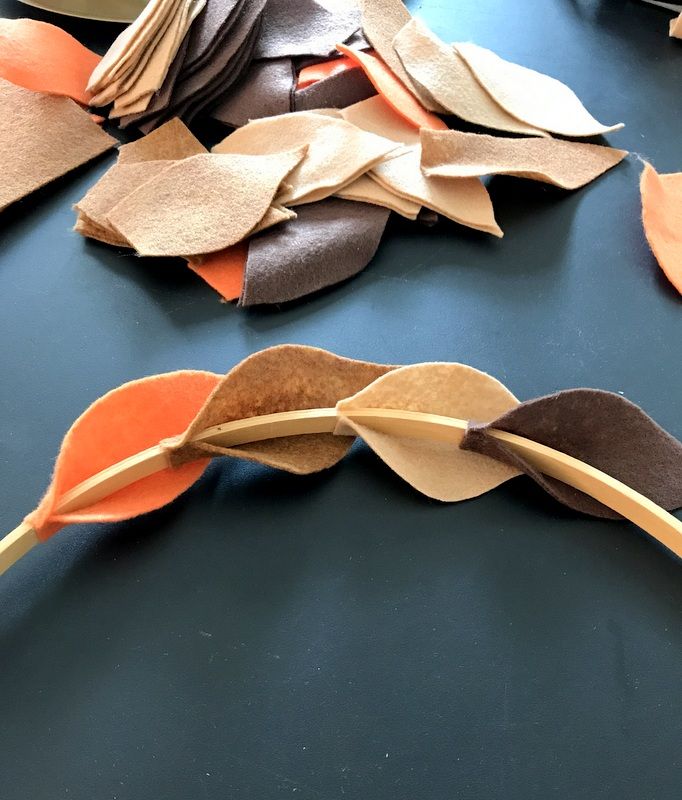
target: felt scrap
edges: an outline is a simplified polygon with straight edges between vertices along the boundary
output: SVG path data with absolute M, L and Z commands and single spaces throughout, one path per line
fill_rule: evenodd
M 254 61 L 228 95 L 211 113 L 212 117 L 230 126 L 241 127 L 251 120 L 288 113 L 292 110 L 292 95 L 294 84 L 294 73 L 292 59 L 284 58 Z
M 682 39 L 682 12 L 678 17 L 674 18 L 670 23 L 670 37 Z
M 292 205 L 323 199 L 368 170 L 396 148 L 396 144 L 389 140 L 363 131 L 343 120 L 308 112 L 299 112 L 254 121 L 235 131 L 213 148 L 213 153 L 266 153 L 275 154 L 283 150 L 308 146 L 308 151 L 303 161 L 287 178 L 290 189 L 283 191 L 277 198 L 281 204 Z
M 296 89 L 301 90 L 321 80 L 329 78 L 346 70 L 356 68 L 355 63 L 345 55 L 340 57 L 331 59 L 306 66 L 299 71 L 296 84 Z
M 339 402 L 336 407 L 343 419 L 337 429 L 342 433 L 349 429 L 360 436 L 366 443 L 388 466 L 420 492 L 432 498 L 447 502 L 458 501 L 478 496 L 519 474 L 519 470 L 478 454 L 461 449 L 455 443 L 437 442 L 390 435 L 374 430 L 369 425 L 355 423 L 345 415 L 359 408 L 383 408 L 425 412 L 467 420 L 474 418 L 490 421 L 519 404 L 511 392 L 493 377 L 463 364 L 426 363 L 403 367 L 389 373 L 355 395 Z
M 244 4 L 245 0 L 207 0 L 206 6 L 190 29 L 188 47 L 183 65 L 183 72 L 188 75 L 195 71 L 211 60 L 226 40 L 235 21 Z
M 460 224 L 501 237 L 503 233 L 495 220 L 492 204 L 486 188 L 478 178 L 451 179 L 427 176 L 423 173 L 420 166 L 421 147 L 417 145 L 406 149 L 403 153 L 378 165 L 371 170 L 370 176 L 387 189 L 435 211 Z
M 621 516 L 595 499 L 560 481 L 543 475 L 501 441 L 491 436 L 488 431 L 493 428 L 522 436 L 577 458 L 617 479 L 667 510 L 673 510 L 682 506 L 682 444 L 660 427 L 639 407 L 618 394 L 594 389 L 570 389 L 526 402 L 495 419 L 481 420 L 482 424 L 471 424 L 462 443 L 461 448 L 493 457 L 529 475 L 556 499 L 575 510 L 596 516 L 617 519 Z
M 107 134 L 70 98 L 34 92 L 0 79 L 0 119 L 4 120 L 0 134 L 0 166 L 2 173 L 0 184 L 0 210 L 59 177 L 111 149 L 117 144 L 116 140 Z
M 497 174 L 505 174 L 548 183 L 567 189 L 576 189 L 585 185 L 616 165 L 627 155 L 626 151 L 598 145 L 553 139 L 523 138 L 509 138 L 450 131 L 432 131 L 424 129 L 422 133 L 422 145 L 421 166 L 427 175 L 454 178 L 472 177 Z
M 394 110 L 416 128 L 426 127 L 436 129 L 447 129 L 447 125 L 438 117 L 428 111 L 377 56 L 362 51 L 350 49 L 342 44 L 338 44 L 337 49 L 357 63 L 365 72 L 377 90 Z
M 112 246 L 127 248 L 131 247 L 130 243 L 123 237 L 109 227 L 103 227 L 88 218 L 83 212 L 78 214 L 73 230 L 80 235 L 85 238 L 97 240 Z
M 100 56 L 85 47 L 73 37 L 57 26 L 31 19 L 0 19 L 0 77 L 26 89 L 69 97 L 84 105 L 88 104 L 90 96 L 86 89 L 90 74 L 100 61 Z
M 126 164 L 149 161 L 178 160 L 195 155 L 208 153 L 206 149 L 179 118 L 173 118 L 148 135 L 137 140 L 123 145 L 119 148 L 118 157 L 118 164 Z
M 32 526 L 41 540 L 47 539 L 68 523 L 111 522 L 130 518 L 162 507 L 182 493 L 200 477 L 208 463 L 207 457 L 173 468 L 168 468 L 140 480 L 99 501 L 73 512 L 57 514 L 56 509 L 62 495 L 96 473 L 169 437 L 182 433 L 220 380 L 218 375 L 197 371 L 182 371 L 144 378 L 127 383 L 109 392 L 92 404 L 73 424 L 65 436 L 58 455 L 51 484 L 36 510 L 27 516 L 25 521 Z
M 291 209 L 285 207 L 274 202 L 266 212 L 264 216 L 251 232 L 252 235 L 281 223 L 297 218 L 297 213 Z
M 545 132 L 523 122 L 506 112 L 480 84 L 460 55 L 431 32 L 424 23 L 416 19 L 411 19 L 393 39 L 393 46 L 399 58 L 415 84 L 424 88 L 446 111 L 474 124 L 502 131 L 545 136 Z
M 265 215 L 281 183 L 305 155 L 305 147 L 272 155 L 198 155 L 174 163 L 119 202 L 107 216 L 108 222 L 133 245 L 140 255 L 157 256 L 177 256 L 214 252 L 234 244 L 247 236 Z
M 347 452 L 353 441 L 353 437 L 338 437 L 331 434 L 312 434 L 274 439 L 232 447 L 227 447 L 191 441 L 192 437 L 207 428 L 223 423 L 255 416 L 293 410 L 334 406 L 339 399 L 354 393 L 388 371 L 392 367 L 344 358 L 316 348 L 299 345 L 280 345 L 259 352 L 247 358 L 231 370 L 220 382 L 182 436 L 164 443 L 168 448 L 172 463 L 179 465 L 208 456 L 230 456 L 255 461 L 296 474 L 308 474 L 334 466 Z
M 471 43 L 458 43 L 452 46 L 466 62 L 478 80 L 494 99 L 511 115 L 539 129 L 570 137 L 585 137 L 609 133 L 623 128 L 623 123 L 607 126 L 597 121 L 585 108 L 573 91 L 563 83 L 549 76 L 505 60 L 491 51 Z
M 315 83 L 303 89 L 294 91 L 293 104 L 295 111 L 314 110 L 327 107 L 342 108 L 366 99 L 376 94 L 375 88 L 362 69 L 355 67 L 332 75 Z
M 390 211 L 383 207 L 333 198 L 329 198 L 320 202 L 300 206 L 297 210 L 297 218 L 251 239 L 245 271 L 240 306 L 250 306 L 258 304 L 287 302 L 352 277 L 363 269 L 375 254 L 385 227 Z
M 334 195 L 343 199 L 367 203 L 384 207 L 394 211 L 407 219 L 416 219 L 421 208 L 419 204 L 393 193 L 366 175 L 362 175 L 354 181 L 338 190 Z
M 661 268 L 674 287 L 682 295 L 682 173 L 658 174 L 651 165 L 645 164 L 640 183 L 643 225 L 648 243 Z
M 352 2 L 346 3 L 344 9 L 339 5 L 332 10 L 316 0 L 268 0 L 264 15 L 263 27 L 255 58 L 276 58 L 286 56 L 300 56 L 309 55 L 328 56 L 333 53 L 336 41 L 346 41 L 360 26 L 359 8 Z
M 222 296 L 224 300 L 229 301 L 238 299 L 241 293 L 248 250 L 248 242 L 244 240 L 223 250 L 195 259 L 188 259 L 188 266 Z
M 397 114 L 381 95 L 377 95 L 368 99 L 345 108 L 341 112 L 342 118 L 362 129 L 401 143 L 411 145 L 420 143 L 420 134 L 418 130 L 401 116 Z

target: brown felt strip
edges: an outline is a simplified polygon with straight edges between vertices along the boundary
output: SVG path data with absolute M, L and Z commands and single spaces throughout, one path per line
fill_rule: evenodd
M 567 189 L 578 189 L 621 162 L 628 152 L 604 146 L 553 139 L 525 138 L 511 138 L 465 133 L 453 130 L 445 132 L 421 129 L 422 148 L 421 165 L 427 175 L 445 178 L 457 178 L 504 174 L 545 182 Z
M 130 143 L 122 145 L 119 149 L 118 160 L 119 164 L 148 161 L 177 160 L 208 152 L 179 118 L 173 118 L 150 134 Z
M 292 110 L 292 96 L 294 85 L 294 72 L 291 58 L 280 58 L 254 62 L 231 90 L 225 100 L 218 104 L 211 113 L 212 117 L 230 126 L 241 127 L 251 120 L 288 113 Z
M 568 454 L 614 477 L 669 511 L 682 506 L 682 444 L 659 426 L 637 406 L 620 395 L 596 389 L 571 389 L 529 401 L 495 419 L 471 425 L 461 445 L 463 449 L 485 454 L 528 474 L 554 497 L 574 510 L 600 517 L 621 518 L 615 512 L 574 488 L 541 474 L 502 442 L 490 436 L 487 429 L 492 428 L 520 435 Z M 470 418 L 476 419 L 475 411 Z
M 307 474 L 331 467 L 344 457 L 352 442 L 352 437 L 338 437 L 331 434 L 314 434 L 276 439 L 230 448 L 191 442 L 192 436 L 213 425 L 254 416 L 292 410 L 334 406 L 337 401 L 354 393 L 391 369 L 392 367 L 343 358 L 319 349 L 300 345 L 280 345 L 252 355 L 231 370 L 219 383 L 183 436 L 167 442 L 172 462 L 177 466 L 202 457 L 224 455 L 252 460 L 297 474 Z
M 511 392 L 493 377 L 463 364 L 427 363 L 400 368 L 386 375 L 354 396 L 340 401 L 336 407 L 344 419 L 337 429 L 342 433 L 349 429 L 358 434 L 386 464 L 419 491 L 435 499 L 451 502 L 478 496 L 517 475 L 519 471 L 484 456 L 464 451 L 453 444 L 398 437 L 378 432 L 367 426 L 352 422 L 343 415 L 360 408 L 383 408 L 425 412 L 463 419 L 479 416 L 489 421 L 519 404 Z
M 297 207 L 297 218 L 251 239 L 249 249 L 240 304 L 246 306 L 287 302 L 354 276 L 366 266 L 376 252 L 390 212 L 383 207 L 333 198 Z
M 69 98 L 38 93 L 0 79 L 0 118 L 3 122 L 0 132 L 0 168 L 2 175 L 0 182 L 0 210 L 50 182 L 116 146 L 117 141 L 102 130 L 85 111 Z
M 367 175 L 362 175 L 356 180 L 336 191 L 335 196 L 344 199 L 378 205 L 394 211 L 408 219 L 416 219 L 421 208 L 419 204 L 395 194 L 379 184 Z
M 187 76 L 213 58 L 216 52 L 225 42 L 238 15 L 247 0 L 207 0 L 205 8 L 191 28 L 189 37 L 188 46 L 183 65 L 183 71 Z
M 355 67 L 333 75 L 318 81 L 305 88 L 294 92 L 294 110 L 299 111 L 312 110 L 322 108 L 343 108 L 364 100 L 376 94 L 376 90 L 362 69 Z
M 343 109 L 341 113 L 342 118 L 362 129 L 401 143 L 412 145 L 420 143 L 420 132 L 392 109 L 380 94 Z

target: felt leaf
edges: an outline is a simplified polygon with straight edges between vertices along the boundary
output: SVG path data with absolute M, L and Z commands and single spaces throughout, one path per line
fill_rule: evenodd
M 411 20 L 399 31 L 393 41 L 393 47 L 413 82 L 427 90 L 446 111 L 474 124 L 498 130 L 533 135 L 545 136 L 544 131 L 522 122 L 505 111 L 481 85 L 456 50 L 446 44 L 431 32 L 424 23 L 416 19 Z
M 183 72 L 188 75 L 197 70 L 213 58 L 227 40 L 233 27 L 247 0 L 208 0 L 205 9 L 192 26 L 189 35 L 188 47 L 183 64 Z
M 420 143 L 420 132 L 393 110 L 380 94 L 343 109 L 341 113 L 342 118 L 362 129 L 385 137 L 394 141 L 410 145 Z
M 452 46 L 466 62 L 478 80 L 494 99 L 511 115 L 537 128 L 570 137 L 582 137 L 599 135 L 618 130 L 623 127 L 622 123 L 609 126 L 601 124 L 587 111 L 573 91 L 563 83 L 549 76 L 505 60 L 491 51 L 471 43 L 458 43 Z
M 292 96 L 294 84 L 294 72 L 291 58 L 281 58 L 254 62 L 224 100 L 210 113 L 212 117 L 230 126 L 237 127 L 245 125 L 249 120 L 289 113 L 292 109 Z
M 0 133 L 0 167 L 2 174 L 0 185 L 0 210 L 59 177 L 113 148 L 118 142 L 107 134 L 72 99 L 35 92 L 0 79 L 0 119 L 4 120 Z
M 354 276 L 366 266 L 376 252 L 390 212 L 381 206 L 329 198 L 320 202 L 303 205 L 297 208 L 297 218 L 251 239 L 245 271 L 240 304 L 246 306 L 258 304 L 287 302 Z
M 578 189 L 621 162 L 628 152 L 604 146 L 553 139 L 495 137 L 454 131 L 431 131 L 424 129 L 421 137 L 422 145 L 421 166 L 427 175 L 448 178 L 459 178 L 499 174 L 504 174 L 549 183 L 565 189 Z
M 88 218 L 86 214 L 80 212 L 75 222 L 73 230 L 85 238 L 97 240 L 113 246 L 127 248 L 131 247 L 130 243 L 123 237 L 109 227 L 101 226 Z
M 251 232 L 251 236 L 255 234 L 279 224 L 297 218 L 297 213 L 291 209 L 285 207 L 275 203 L 268 209 L 263 217 Z
M 670 21 L 670 37 L 682 39 L 682 13 L 677 17 Z
M 461 224 L 500 237 L 504 235 L 495 220 L 492 204 L 486 188 L 478 178 L 449 179 L 425 175 L 420 168 L 421 149 L 418 144 L 407 149 L 399 155 L 383 162 L 371 170 L 370 176 L 387 189 L 414 202 L 427 207 Z
M 297 168 L 286 179 L 291 188 L 277 196 L 281 204 L 294 205 L 322 199 L 368 170 L 396 148 L 395 142 L 364 132 L 343 120 L 305 112 L 257 120 L 237 130 L 213 148 L 213 153 L 275 154 L 285 149 L 308 147 L 306 156 Z
M 682 295 L 682 173 L 676 173 L 659 175 L 650 164 L 645 164 L 640 183 L 643 225 L 647 240 L 663 272 L 678 292 Z
M 241 294 L 248 251 L 248 242 L 244 240 L 223 250 L 197 258 L 188 260 L 188 266 L 215 290 L 227 301 L 236 300 Z
M 182 433 L 220 380 L 219 376 L 208 372 L 182 371 L 148 377 L 127 383 L 111 391 L 92 404 L 73 424 L 65 436 L 57 459 L 51 484 L 36 510 L 25 518 L 41 539 L 46 539 L 66 524 L 82 522 L 111 522 L 130 518 L 159 508 L 173 500 L 200 477 L 209 460 L 205 458 L 174 469 L 168 468 L 140 480 L 99 501 L 73 512 L 59 514 L 56 510 L 60 499 L 65 493 L 96 473 L 122 460 L 157 444 L 163 439 Z
M 314 110 L 328 107 L 343 108 L 363 100 L 376 94 L 374 87 L 362 69 L 355 67 L 353 69 L 345 70 L 315 83 L 301 90 L 294 91 L 293 104 L 296 111 Z
M 381 206 L 394 211 L 408 219 L 416 219 L 420 209 L 419 204 L 395 194 L 382 186 L 366 175 L 362 175 L 354 181 L 338 190 L 335 194 L 339 198 Z
M 0 77 L 15 84 L 31 90 L 69 97 L 84 105 L 88 104 L 90 96 L 86 89 L 89 76 L 100 60 L 100 56 L 86 48 L 70 35 L 57 26 L 31 19 L 0 19 Z
M 541 474 L 505 444 L 489 435 L 488 430 L 492 428 L 523 436 L 574 457 L 608 474 L 669 511 L 682 506 L 682 444 L 659 426 L 637 406 L 618 394 L 594 389 L 571 389 L 529 401 L 493 420 L 488 419 L 471 425 L 462 443 L 462 448 L 487 455 L 528 474 L 559 501 L 575 510 L 601 517 L 621 519 L 618 514 L 582 492 L 559 481 Z
M 127 164 L 141 162 L 171 160 L 179 160 L 195 155 L 208 153 L 206 149 L 179 118 L 173 118 L 148 135 L 137 140 L 123 145 L 119 148 L 118 157 L 119 164 Z
M 336 42 L 348 39 L 360 27 L 360 17 L 358 7 L 352 2 L 329 9 L 316 0 L 268 0 L 264 15 L 262 31 L 255 57 L 267 59 L 285 56 L 300 56 L 307 55 L 328 56 L 334 51 Z
M 217 155 L 199 155 L 176 162 L 120 201 L 107 216 L 108 222 L 135 247 L 140 255 L 167 256 L 215 252 L 236 243 L 247 236 L 266 213 L 281 183 L 304 156 L 305 148 L 269 156 Z
M 338 437 L 331 434 L 312 434 L 262 441 L 234 447 L 226 447 L 200 442 L 191 442 L 192 437 L 209 427 L 234 420 L 284 411 L 334 406 L 338 400 L 356 392 L 393 367 L 344 358 L 316 348 L 299 345 L 280 345 L 259 352 L 247 358 L 235 367 L 222 379 L 186 431 L 184 435 L 166 443 L 173 463 L 179 465 L 202 457 L 226 455 L 255 461 L 297 474 L 307 474 L 331 467 L 344 457 L 352 442 L 352 437 Z
M 493 420 L 519 403 L 511 392 L 493 377 L 463 364 L 425 363 L 400 368 L 382 377 L 352 397 L 340 400 L 336 407 L 343 419 L 340 430 L 350 429 L 361 437 L 387 465 L 420 492 L 440 501 L 459 501 L 480 495 L 519 474 L 518 470 L 481 455 L 460 449 L 457 444 L 399 437 L 377 431 L 366 425 L 354 422 L 346 416 L 354 410 L 365 408 L 382 408 L 425 412 L 462 419 Z
M 356 64 L 352 60 L 346 56 L 342 56 L 306 66 L 299 71 L 296 83 L 296 89 L 301 90 L 321 80 L 325 80 L 346 70 L 357 68 Z
M 377 56 L 357 50 L 353 50 L 339 43 L 336 48 L 357 63 L 365 72 L 377 90 L 394 110 L 416 128 L 425 127 L 436 129 L 447 129 L 447 125 L 438 117 L 428 111 Z

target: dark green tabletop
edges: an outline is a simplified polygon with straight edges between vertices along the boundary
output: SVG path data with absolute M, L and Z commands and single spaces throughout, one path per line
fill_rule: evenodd
M 682 794 L 682 565 L 630 524 L 590 520 L 561 509 L 522 477 L 474 501 L 444 507 L 419 496 L 359 444 L 337 469 L 304 479 L 237 462 L 215 462 L 195 487 L 166 509 L 125 524 L 68 528 L 0 578 L 0 799 L 5 800 L 199 800 L 296 798 L 303 800 L 676 799 Z M 678 437 L 682 437 L 682 304 L 655 264 L 640 228 L 639 154 L 664 172 L 682 170 L 682 43 L 667 39 L 668 13 L 629 0 L 482 0 L 453 3 L 426 0 L 411 5 L 446 40 L 471 40 L 567 81 L 600 121 L 627 123 L 609 142 L 638 154 L 581 192 L 567 193 L 516 179 L 495 178 L 489 187 L 505 237 L 501 242 L 442 221 L 433 230 L 394 220 L 373 262 L 359 278 L 288 307 L 245 311 L 226 305 L 179 262 L 136 259 L 72 234 L 72 205 L 113 161 L 113 154 L 26 199 L 0 216 L 0 530 L 11 530 L 44 490 L 63 432 L 84 407 L 105 391 L 135 377 L 183 367 L 224 371 L 252 351 L 280 342 L 310 343 L 350 356 L 392 363 L 455 359 L 492 373 L 523 399 L 566 387 L 591 386 L 622 392 Z M 57 18 L 2 0 L 0 14 L 53 19 L 101 51 L 118 28 Z

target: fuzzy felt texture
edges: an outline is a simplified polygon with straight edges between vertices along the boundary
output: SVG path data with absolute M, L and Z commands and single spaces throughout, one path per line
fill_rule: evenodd
M 204 10 L 192 26 L 190 32 L 188 46 L 183 65 L 183 72 L 188 75 L 202 67 L 213 58 L 226 41 L 231 29 L 244 5 L 247 0 L 207 0 Z
M 298 74 L 296 84 L 296 89 L 301 90 L 321 80 L 329 78 L 346 70 L 356 68 L 356 64 L 346 56 L 342 56 L 324 61 L 311 64 L 302 68 Z
M 298 111 L 311 110 L 323 108 L 343 108 L 368 98 L 376 94 L 375 88 L 363 70 L 354 65 L 354 68 L 340 71 L 318 81 L 304 88 L 295 91 L 293 97 L 294 110 Z
M 297 207 L 297 218 L 251 239 L 240 301 L 242 306 L 290 301 L 351 277 L 364 269 L 376 252 L 390 212 L 381 206 L 331 198 L 318 202 Z
M 620 395 L 596 389 L 571 389 L 529 401 L 495 419 L 482 420 L 482 424 L 471 424 L 461 445 L 463 449 L 485 454 L 526 473 L 558 500 L 575 510 L 596 516 L 619 519 L 620 515 L 575 488 L 541 474 L 506 445 L 488 434 L 489 427 L 525 437 L 577 458 L 619 480 L 667 510 L 682 507 L 682 444 L 661 428 L 637 406 Z M 476 419 L 475 411 L 469 418 Z
M 420 143 L 420 132 L 415 127 L 394 111 L 380 94 L 343 109 L 341 113 L 342 118 L 362 129 L 403 144 L 414 145 Z
M 90 75 L 100 61 L 100 56 L 85 47 L 73 37 L 57 26 L 31 19 L 0 19 L 0 77 L 15 84 L 31 90 L 69 97 L 86 106 L 92 97 L 86 88 Z
M 118 164 L 150 161 L 173 160 L 183 159 L 195 155 L 204 154 L 208 151 L 189 130 L 183 122 L 177 118 L 173 118 L 148 135 L 137 140 L 121 146 L 118 153 Z
M 362 175 L 350 184 L 349 184 L 336 191 L 335 196 L 344 199 L 381 206 L 394 211 L 404 217 L 413 220 L 417 218 L 421 206 L 417 203 L 395 194 L 379 184 L 367 175 Z
M 338 429 L 343 432 L 348 428 L 360 436 L 386 464 L 417 490 L 435 499 L 450 502 L 463 500 L 480 495 L 519 474 L 518 470 L 481 455 L 463 450 L 455 444 L 400 437 L 379 432 L 366 425 L 353 422 L 343 415 L 353 410 L 368 407 L 420 411 L 468 420 L 475 416 L 489 421 L 518 405 L 517 399 L 498 380 L 464 364 L 426 363 L 400 368 L 386 375 L 352 397 L 340 401 L 336 406 L 343 419 Z
M 669 28 L 670 37 L 675 38 L 682 39 L 682 13 L 677 17 L 670 21 L 670 30 Z
M 188 260 L 188 266 L 207 283 L 220 294 L 225 301 L 237 300 L 241 294 L 248 251 L 248 241 L 242 241 L 226 249 L 195 259 Z
M 570 137 L 584 137 L 604 134 L 618 130 L 623 127 L 623 123 L 604 125 L 596 120 L 585 108 L 573 91 L 563 83 L 549 76 L 505 60 L 489 50 L 471 43 L 458 43 L 452 46 L 466 62 L 478 80 L 494 99 L 511 115 L 539 129 Z
M 288 58 L 254 61 L 249 68 L 232 89 L 227 97 L 210 112 L 212 117 L 232 127 L 240 127 L 253 120 L 292 112 L 292 96 L 294 84 L 294 72 L 292 60 Z
M 643 225 L 647 240 L 661 268 L 674 287 L 682 295 L 682 173 L 676 173 L 659 175 L 650 164 L 645 164 L 640 183 Z
M 553 139 L 523 138 L 509 138 L 450 131 L 431 131 L 424 128 L 421 133 L 422 146 L 421 165 L 426 174 L 432 176 L 456 178 L 503 174 L 549 183 L 565 189 L 577 189 L 587 184 L 622 161 L 628 152 L 604 146 Z
M 59 177 L 115 147 L 118 141 L 101 130 L 88 114 L 69 98 L 35 92 L 0 79 L 0 117 L 3 121 L 0 137 L 0 167 L 2 174 L 0 185 L 0 210 Z

